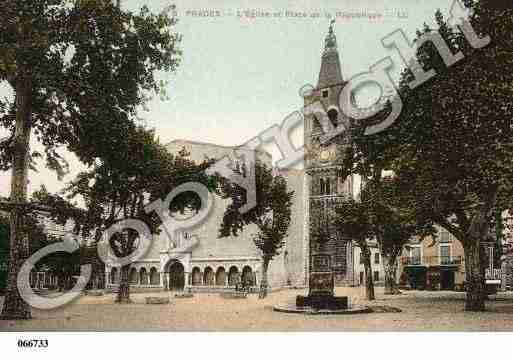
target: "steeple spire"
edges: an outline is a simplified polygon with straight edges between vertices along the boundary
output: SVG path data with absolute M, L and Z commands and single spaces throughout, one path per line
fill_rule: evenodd
M 332 19 L 330 23 L 328 35 L 326 36 L 325 43 L 325 47 L 324 52 L 330 51 L 333 50 L 337 51 L 337 43 L 336 36 L 333 29 L 335 23 L 335 19 Z
M 330 22 L 329 30 L 325 40 L 324 49 L 322 54 L 321 67 L 317 87 L 319 88 L 328 87 L 343 82 L 340 62 L 337 45 L 337 41 L 334 29 L 335 20 L 333 18 Z

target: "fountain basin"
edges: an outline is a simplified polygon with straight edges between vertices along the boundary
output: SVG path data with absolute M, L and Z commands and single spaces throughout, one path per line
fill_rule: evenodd
M 280 304 L 273 307 L 274 311 L 286 313 L 315 314 L 352 314 L 373 313 L 372 309 L 368 307 L 360 305 L 350 305 L 348 297 L 340 297 L 324 295 L 312 295 L 308 296 L 296 296 L 296 303 L 290 303 Z

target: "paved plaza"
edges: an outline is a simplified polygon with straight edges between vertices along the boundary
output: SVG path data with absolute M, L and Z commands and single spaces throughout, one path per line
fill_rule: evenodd
M 353 303 L 373 306 L 377 312 L 369 314 L 321 316 L 280 313 L 272 311 L 273 305 L 293 300 L 297 294 L 303 294 L 305 290 L 284 290 L 272 293 L 265 300 L 258 300 L 257 295 L 251 295 L 246 299 L 226 299 L 217 294 L 197 294 L 192 298 L 175 298 L 171 293 L 132 293 L 133 304 L 123 305 L 113 304 L 114 296 L 110 294 L 101 297 L 83 296 L 70 305 L 51 311 L 33 310 L 34 319 L 29 321 L 0 321 L 0 330 L 7 331 L 47 330 L 51 331 L 74 330 L 99 330 L 103 331 L 120 330 L 209 331 L 416 331 L 420 330 L 433 331 L 488 331 L 513 330 L 513 293 L 503 293 L 487 302 L 487 313 L 468 313 L 463 311 L 465 293 L 447 292 L 407 291 L 398 296 L 384 296 L 381 288 L 377 288 L 377 300 L 371 303 L 363 301 L 363 288 L 337 288 L 337 295 L 351 295 Z M 145 296 L 155 296 L 171 296 L 171 305 L 145 305 Z M 388 311 L 392 308 L 399 308 L 401 312 Z

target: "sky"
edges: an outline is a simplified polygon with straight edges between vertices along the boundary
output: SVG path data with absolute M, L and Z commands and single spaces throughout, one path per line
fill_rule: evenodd
M 380 41 L 383 37 L 399 28 L 411 37 L 424 22 L 433 24 L 435 11 L 438 7 L 446 15 L 454 0 L 359 0 L 289 1 L 279 0 L 259 1 L 257 6 L 254 1 L 211 1 L 122 0 L 122 7 L 134 11 L 145 5 L 154 11 L 160 11 L 174 2 L 179 20 L 175 30 L 182 35 L 181 48 L 183 52 L 182 61 L 176 72 L 168 74 L 160 73 L 159 77 L 167 81 L 168 99 L 154 98 L 140 114 L 147 126 L 155 128 L 163 144 L 180 138 L 229 146 L 240 145 L 275 124 L 280 124 L 288 114 L 301 109 L 302 101 L 298 91 L 306 84 L 316 85 L 324 39 L 328 30 L 330 16 L 336 16 L 335 30 L 344 78 L 347 79 L 356 74 L 368 70 L 369 66 L 390 55 L 396 66 L 394 72 L 396 77 L 403 65 L 396 51 L 384 48 Z M 84 167 L 69 154 L 71 172 L 61 181 L 41 164 L 37 173 L 30 172 L 29 192 L 44 184 L 50 191 L 57 192 Z M 9 196 L 10 173 L 0 173 L 0 195 Z M 8 85 L 0 83 L 0 97 L 13 95 Z M 280 159 L 276 148 L 272 146 L 268 150 L 276 161 Z M 200 11 L 208 13 L 217 11 L 221 16 L 197 16 Z M 366 99 L 373 103 L 374 93 L 370 90 Z M 295 145 L 303 144 L 299 136 L 295 136 Z M 365 13 L 368 17 L 355 17 L 355 13 Z M 273 17 L 261 17 L 267 11 Z M 379 18 L 372 17 L 381 14 Z

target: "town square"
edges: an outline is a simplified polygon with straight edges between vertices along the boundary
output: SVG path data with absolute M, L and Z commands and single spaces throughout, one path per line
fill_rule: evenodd
M 133 0 L 5 0 L 0 3 L 0 163 L 0 332 L 16 336 L 18 350 L 48 348 L 47 332 L 207 332 L 513 332 L 513 5 L 499 0 L 365 1 L 358 5 L 348 0 L 292 5 L 285 1 L 251 7 L 233 0 L 221 4 Z M 262 340 L 230 352 L 239 356 L 247 350 L 274 353 Z

